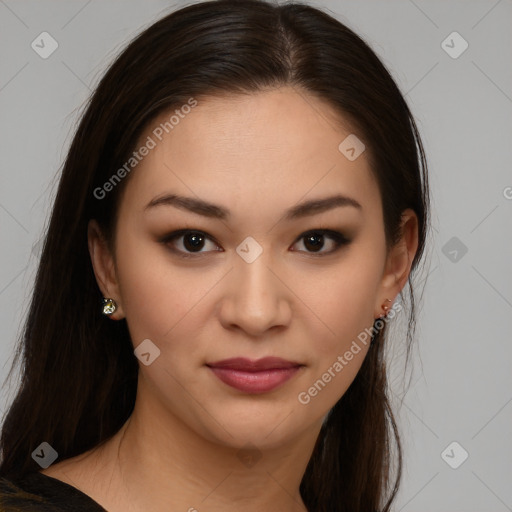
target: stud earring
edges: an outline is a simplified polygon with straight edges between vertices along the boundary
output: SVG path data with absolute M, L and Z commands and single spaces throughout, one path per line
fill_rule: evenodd
M 117 309 L 117 304 L 114 299 L 110 298 L 103 298 L 103 311 L 102 311 L 104 315 L 109 316 L 113 314 Z
M 381 307 L 384 309 L 384 313 L 385 314 L 381 315 L 381 319 L 382 318 L 387 316 L 387 313 L 389 309 L 389 306 L 385 304 L 384 303 Z M 385 301 L 390 303 L 392 301 L 389 299 L 385 299 L 387 300 Z

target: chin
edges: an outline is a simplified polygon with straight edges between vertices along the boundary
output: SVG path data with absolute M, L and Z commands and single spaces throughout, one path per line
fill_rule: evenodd
M 260 404 L 256 407 L 233 407 L 229 409 L 224 407 L 217 409 L 224 411 L 218 416 L 220 425 L 209 417 L 208 426 L 202 425 L 209 431 L 204 433 L 207 438 L 217 443 L 237 449 L 245 448 L 249 443 L 261 450 L 275 449 L 292 440 L 311 427 L 314 422 L 311 418 L 301 418 L 298 411 L 290 405 L 287 407 L 276 402 L 270 407 L 262 408 Z M 321 422 L 322 418 L 317 421 Z

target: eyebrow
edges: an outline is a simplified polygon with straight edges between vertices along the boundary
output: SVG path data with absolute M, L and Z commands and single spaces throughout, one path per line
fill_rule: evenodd
M 146 211 L 159 206 L 172 206 L 198 214 L 206 217 L 224 220 L 228 219 L 231 215 L 229 210 L 221 206 L 199 199 L 173 194 L 167 194 L 153 199 L 148 203 L 144 209 Z M 339 207 L 353 207 L 359 210 L 363 210 L 361 204 L 353 198 L 338 194 L 324 198 L 311 200 L 303 202 L 289 209 L 285 212 L 284 219 L 289 221 L 324 212 Z

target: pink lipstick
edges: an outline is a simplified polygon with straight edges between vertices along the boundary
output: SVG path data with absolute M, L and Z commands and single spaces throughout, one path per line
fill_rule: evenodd
M 302 365 L 299 363 L 288 361 L 275 357 L 267 357 L 257 360 L 252 360 L 244 358 L 234 358 L 206 364 L 218 378 L 226 384 L 245 393 L 252 394 L 258 394 L 268 392 L 282 385 L 294 375 Z

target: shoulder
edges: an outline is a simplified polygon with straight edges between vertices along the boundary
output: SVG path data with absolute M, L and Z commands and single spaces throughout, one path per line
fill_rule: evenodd
M 78 510 L 92 512 L 101 512 L 105 510 L 96 502 L 76 488 L 64 482 L 41 473 L 37 472 L 14 478 L 0 477 L 0 512 L 62 512 Z
M 44 497 L 33 492 L 31 492 L 20 486 L 20 485 L 17 481 L 2 477 L 0 480 L 0 512 L 45 511 L 56 510 L 53 508 L 48 508 L 48 504 L 45 501 Z

